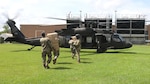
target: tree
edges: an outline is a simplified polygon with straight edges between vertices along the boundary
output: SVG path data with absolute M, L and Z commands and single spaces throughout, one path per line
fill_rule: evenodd
M 4 25 L 3 28 L 4 30 L 0 32 L 0 34 L 3 33 L 10 33 L 10 29 L 8 25 Z
M 10 33 L 10 30 L 8 25 L 4 25 L 3 28 L 5 33 Z

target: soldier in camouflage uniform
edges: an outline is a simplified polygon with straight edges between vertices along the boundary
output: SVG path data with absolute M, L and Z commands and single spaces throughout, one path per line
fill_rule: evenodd
M 80 55 L 81 43 L 80 38 L 78 36 L 74 36 L 73 35 L 72 40 L 69 41 L 70 46 L 72 46 L 72 50 L 71 48 L 72 54 L 72 58 L 74 58 L 74 56 L 77 56 L 77 60 L 79 64 L 80 62 Z
M 50 42 L 49 38 L 46 37 L 44 32 L 43 34 L 42 32 L 42 39 L 41 37 L 40 41 L 42 48 L 42 54 L 43 64 L 44 68 L 48 69 L 51 67 L 48 66 L 52 59 L 52 56 L 51 51 L 52 53 L 51 40 Z M 48 60 L 46 62 L 46 54 L 48 56 Z
M 80 56 L 81 44 L 81 36 L 78 34 L 74 35 L 76 36 L 76 41 L 75 39 L 74 45 L 76 50 L 77 60 L 79 64 L 80 62 Z
M 74 59 L 75 53 L 75 46 L 73 45 L 74 39 L 74 37 L 71 37 L 68 43 L 70 44 L 70 47 L 73 60 Z

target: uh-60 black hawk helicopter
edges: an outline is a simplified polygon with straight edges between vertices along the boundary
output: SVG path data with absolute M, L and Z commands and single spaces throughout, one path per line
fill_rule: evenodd
M 72 35 L 79 34 L 81 38 L 81 46 L 82 44 L 81 48 L 91 48 L 89 49 L 93 48 L 97 49 L 97 53 L 101 53 L 105 52 L 108 48 L 113 49 L 123 49 L 132 47 L 132 44 L 130 42 L 126 42 L 119 34 L 111 32 L 112 31 L 103 31 L 90 28 L 86 28 L 85 27 L 81 28 L 77 28 L 67 29 L 63 29 L 59 31 L 56 31 L 58 34 L 60 38 L 60 46 L 63 47 L 69 47 L 68 41 Z M 6 41 L 15 41 L 20 43 L 32 45 L 32 47 L 27 50 L 29 50 L 33 49 L 36 46 L 41 46 L 40 41 L 40 37 L 30 38 L 25 38 L 24 34 L 17 28 L 15 24 L 16 22 L 14 20 L 10 19 L 8 19 L 7 23 L 9 26 L 11 30 L 11 32 L 13 35 L 13 37 L 10 37 L 5 40 Z
M 63 41 L 62 39 L 61 42 L 63 43 L 59 46 L 68 47 L 69 47 L 68 41 L 72 35 L 78 35 L 76 34 L 80 35 L 80 37 L 82 48 L 86 48 L 90 49 L 93 48 L 97 49 L 97 53 L 102 53 L 106 51 L 108 49 L 123 49 L 132 47 L 132 43 L 130 42 L 125 41 L 120 35 L 116 33 L 109 30 L 102 30 L 98 28 L 87 27 L 83 27 L 81 26 L 86 24 L 86 23 L 81 21 L 80 23 L 80 21 L 77 23 L 69 19 L 63 19 L 51 17 L 46 17 L 49 19 L 53 19 L 64 20 L 68 22 L 68 23 L 72 23 L 70 26 L 69 24 L 67 29 L 58 30 L 57 33 L 61 36 L 62 36 Z M 108 24 L 105 22 L 100 22 L 100 26 L 101 24 L 102 26 Z M 93 24 L 93 22 L 89 21 L 88 20 L 88 25 L 89 25 Z M 69 28 L 69 26 L 73 27 L 74 28 Z M 94 24 L 95 22 L 96 23 L 95 21 Z

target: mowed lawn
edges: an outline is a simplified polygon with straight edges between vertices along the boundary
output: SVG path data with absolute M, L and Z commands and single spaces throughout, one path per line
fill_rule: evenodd
M 26 50 L 32 46 L 21 44 L 11 44 L 7 43 L 9 44 L 0 44 L 0 84 L 150 84 L 150 46 L 148 45 L 133 45 L 133 47 L 129 49 L 117 50 L 109 50 L 105 53 L 100 53 L 102 54 L 95 53 L 96 49 L 82 49 L 81 52 L 81 63 L 77 63 L 76 59 L 72 59 L 71 56 L 70 49 L 66 48 L 61 48 L 60 51 L 60 55 L 56 64 L 54 66 L 51 62 L 50 67 L 50 69 L 44 69 L 42 65 L 41 51 L 41 47 L 35 47 L 32 51 L 28 51 Z

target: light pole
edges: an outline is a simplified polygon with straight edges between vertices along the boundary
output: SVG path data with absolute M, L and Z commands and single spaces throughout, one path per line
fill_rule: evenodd
M 82 25 L 82 11 L 80 9 L 80 25 L 79 25 L 81 29 Z
M 116 33 L 117 27 L 117 10 L 115 10 L 115 29 L 114 29 Z

